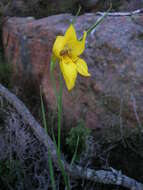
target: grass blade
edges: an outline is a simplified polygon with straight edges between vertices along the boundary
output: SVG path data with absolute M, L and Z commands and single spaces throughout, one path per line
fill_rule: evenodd
M 78 147 L 79 143 L 79 136 L 78 136 L 76 145 L 74 154 L 73 155 L 70 165 L 71 168 L 76 158 L 77 154 Z
M 73 19 L 71 24 L 73 24 L 74 25 L 78 16 L 79 16 L 81 9 L 81 7 L 80 4 L 77 12 Z
M 107 11 L 108 12 L 104 12 L 106 13 L 98 19 L 95 24 L 90 27 L 87 31 L 87 35 L 91 33 L 94 28 L 96 28 L 96 26 L 100 24 L 105 18 L 108 14 L 112 7 L 112 4 Z
M 55 182 L 54 171 L 53 167 L 51 154 L 49 148 L 48 151 L 48 160 L 49 168 L 50 176 L 52 187 L 53 190 L 56 190 L 56 186 Z M 41 105 L 42 117 L 44 128 L 46 132 L 47 134 L 48 132 L 47 124 L 46 120 L 46 116 L 44 106 L 42 95 L 41 87 L 40 86 L 40 91 Z

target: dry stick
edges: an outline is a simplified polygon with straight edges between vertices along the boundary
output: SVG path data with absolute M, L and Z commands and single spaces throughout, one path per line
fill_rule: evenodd
M 139 131 L 142 132 L 142 125 L 138 115 L 137 110 L 136 100 L 133 94 L 131 92 L 131 99 L 133 106 L 134 113 L 138 124 Z
M 102 183 L 107 184 L 119 185 L 128 188 L 132 190 L 143 190 L 143 184 L 142 184 L 135 180 L 127 176 L 122 174 L 121 172 L 116 170 L 112 168 L 109 170 L 100 170 L 94 171 L 93 169 L 85 168 L 85 169 L 77 165 L 74 165 L 74 166 L 70 168 L 70 166 L 66 161 L 63 157 L 62 160 L 63 166 L 65 170 L 68 174 L 74 178 L 80 179 L 80 178 L 93 181 L 94 182 Z M 36 137 L 43 143 L 46 149 L 50 149 L 51 155 L 55 166 L 59 168 L 58 162 L 58 158 L 56 152 L 55 146 L 50 137 L 46 134 L 44 130 L 40 125 L 34 118 L 24 104 L 13 94 L 7 90 L 4 86 L 0 84 L 0 96 L 6 100 L 9 104 L 13 106 L 20 115 L 25 123 L 29 125 L 31 128 Z
M 122 116 L 123 102 L 123 98 L 121 98 L 120 103 L 120 112 L 119 116 L 120 120 L 120 128 L 121 138 L 124 145 L 125 146 L 124 136 L 123 129 L 123 123 Z
M 143 13 L 143 9 L 139 9 L 131 12 L 119 12 L 107 13 L 107 16 L 130 16 L 138 14 Z M 95 14 L 103 16 L 105 13 L 106 12 L 98 12 Z

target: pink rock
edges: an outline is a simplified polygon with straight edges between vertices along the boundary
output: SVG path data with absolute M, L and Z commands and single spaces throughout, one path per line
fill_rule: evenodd
M 143 52 L 142 26 L 129 17 L 107 17 L 105 21 L 92 32 L 87 38 L 87 47 L 83 56 L 89 67 L 89 71 L 92 75 L 90 78 L 86 78 L 79 76 L 76 82 L 76 87 L 70 92 L 68 92 L 64 85 L 63 100 L 63 110 L 65 121 L 67 126 L 74 125 L 81 119 L 84 119 L 87 127 L 102 130 L 107 128 L 112 129 L 117 128 L 120 132 L 121 119 L 122 117 L 123 126 L 127 128 L 136 127 L 139 123 L 137 122 L 136 113 L 142 123 L 143 119 L 143 100 L 142 96 L 143 72 L 142 60 Z M 5 49 L 5 55 L 8 61 L 13 64 L 14 72 L 19 74 L 19 80 L 22 80 L 28 76 L 37 81 L 36 85 L 42 85 L 47 107 L 54 110 L 55 104 L 54 94 L 50 79 L 50 60 L 53 44 L 56 37 L 58 35 L 64 34 L 72 19 L 72 16 L 68 14 L 61 14 L 37 20 L 30 18 L 18 18 L 16 17 L 8 18 L 3 27 L 3 41 Z M 78 35 L 82 35 L 83 31 L 88 29 L 99 18 L 93 14 L 86 14 L 79 17 L 78 18 L 75 26 L 78 32 Z M 134 95 L 136 102 L 136 111 L 131 100 L 131 94 Z M 138 15 L 134 18 L 141 22 L 143 21 L 143 15 Z

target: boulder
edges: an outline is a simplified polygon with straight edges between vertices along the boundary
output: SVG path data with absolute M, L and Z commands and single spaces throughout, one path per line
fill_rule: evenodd
M 95 29 L 91 33 L 87 38 L 86 49 L 82 57 L 86 60 L 91 74 L 91 78 L 86 78 L 78 76 L 76 83 L 76 87 L 70 92 L 64 86 L 63 97 L 63 111 L 65 124 L 67 127 L 74 126 L 80 119 L 84 120 L 87 127 L 95 129 L 97 134 L 103 135 L 113 137 L 117 134 L 122 135 L 136 129 L 138 125 L 141 129 L 141 124 L 143 121 L 143 65 L 143 28 L 142 24 L 143 20 L 143 14 L 131 16 L 123 16 L 117 17 L 113 16 L 109 16 Z M 18 75 L 18 81 L 24 80 L 28 77 L 30 82 L 32 82 L 32 77 L 36 85 L 41 85 L 43 89 L 45 99 L 48 110 L 55 110 L 55 105 L 54 92 L 51 84 L 49 67 L 52 48 L 56 36 L 64 34 L 73 17 L 69 14 L 61 14 L 37 20 L 31 17 L 23 18 L 12 17 L 7 19 L 4 23 L 3 28 L 3 41 L 5 52 L 5 56 L 9 63 L 13 64 L 14 73 Z M 90 13 L 78 17 L 75 25 L 79 38 L 83 33 L 83 31 L 88 29 L 100 17 Z

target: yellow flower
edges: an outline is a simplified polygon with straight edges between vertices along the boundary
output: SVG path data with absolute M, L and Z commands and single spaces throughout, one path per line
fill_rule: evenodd
M 90 76 L 90 72 L 89 74 L 88 69 L 86 62 L 83 59 L 79 58 L 79 54 L 80 56 L 83 52 L 85 48 L 85 41 L 87 33 L 85 31 L 82 40 L 78 40 L 76 34 L 75 30 L 73 25 L 71 24 L 65 33 L 65 35 L 63 36 L 57 36 L 53 48 L 53 53 L 56 58 L 58 58 L 58 59 L 60 63 L 60 68 L 62 72 L 67 87 L 69 91 L 70 90 L 75 86 L 75 82 L 77 77 L 77 73 L 78 73 L 86 77 Z

